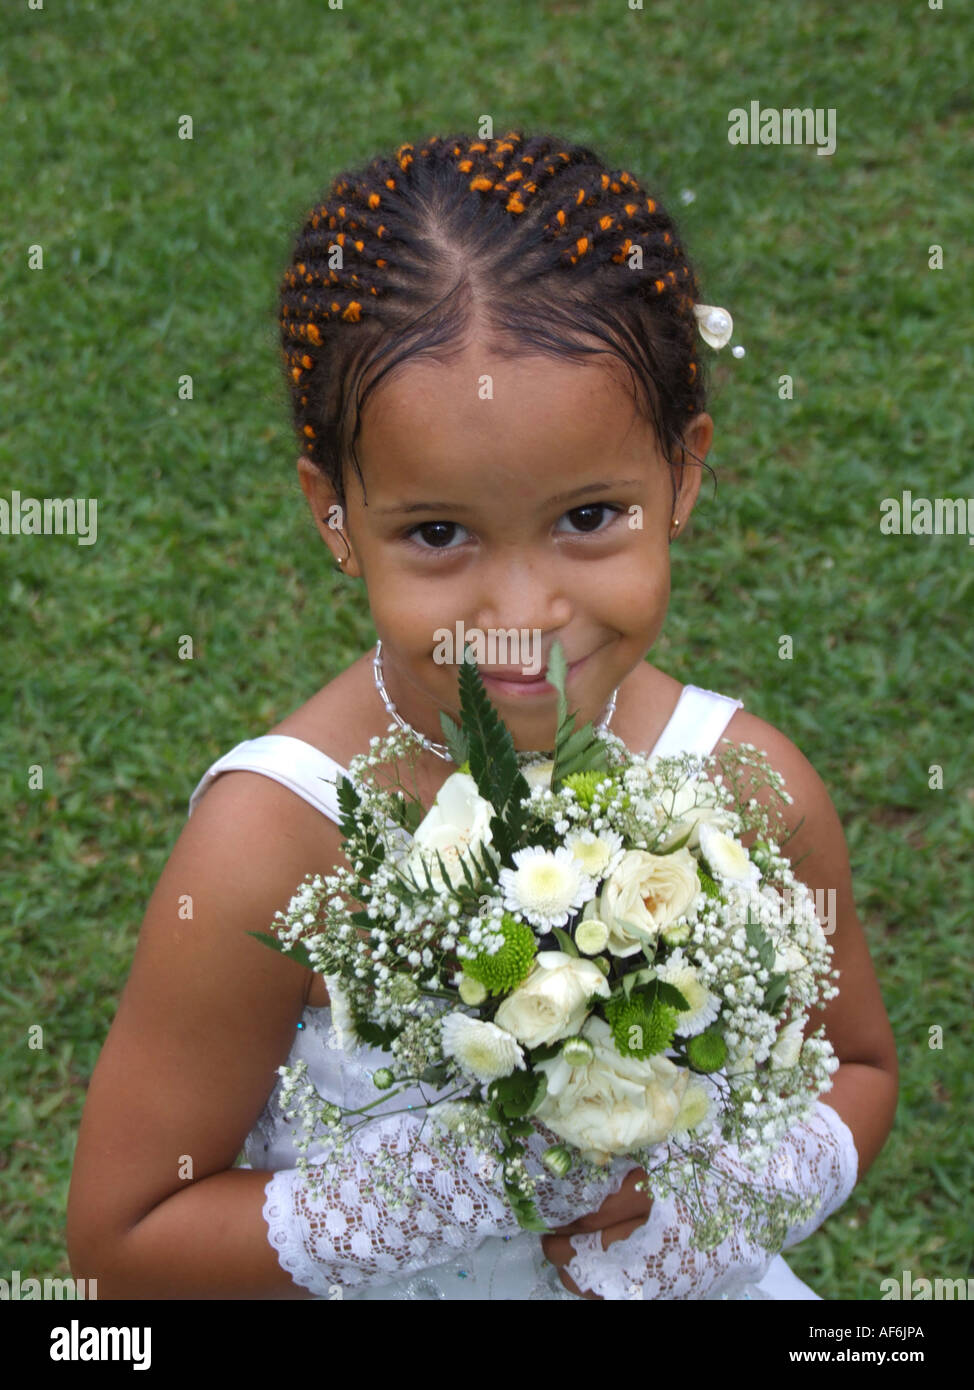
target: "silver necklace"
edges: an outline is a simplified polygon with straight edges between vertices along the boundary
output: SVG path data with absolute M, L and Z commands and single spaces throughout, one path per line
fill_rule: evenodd
M 385 688 L 382 674 L 381 655 L 381 639 L 376 642 L 376 651 L 373 661 L 373 671 L 376 688 L 387 712 L 391 714 L 399 727 L 419 741 L 423 747 L 445 761 L 453 762 L 454 760 L 446 745 L 436 743 L 417 731 L 401 717 L 389 697 Z M 598 732 L 607 731 L 615 710 L 619 686 L 615 688 L 609 700 L 605 717 L 597 727 Z

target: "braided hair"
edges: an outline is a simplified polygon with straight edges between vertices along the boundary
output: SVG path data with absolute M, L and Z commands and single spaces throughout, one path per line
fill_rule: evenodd
M 574 359 L 607 351 L 626 362 L 668 460 L 682 462 L 686 453 L 681 436 L 691 418 L 705 408 L 706 393 L 693 307 L 699 298 L 696 278 L 671 217 L 629 172 L 608 170 L 594 151 L 547 135 L 529 136 L 514 130 L 499 139 L 433 136 L 418 148 L 409 143 L 335 179 L 327 195 L 305 216 L 280 288 L 279 312 L 283 365 L 297 435 L 304 454 L 327 476 L 344 506 L 344 460 L 350 457 L 365 488 L 355 448 L 366 398 L 388 372 L 414 355 L 443 361 L 459 350 L 477 319 L 484 323 L 492 352 L 510 359 L 534 351 Z M 583 345 L 582 336 L 599 337 L 608 349 Z

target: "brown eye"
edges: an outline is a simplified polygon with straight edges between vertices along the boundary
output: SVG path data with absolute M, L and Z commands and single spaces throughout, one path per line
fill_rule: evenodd
M 423 523 L 409 531 L 407 535 L 423 548 L 430 549 L 443 549 L 452 548 L 451 543 L 456 532 L 464 530 L 457 523 L 445 521 L 435 521 Z
M 601 503 L 589 504 L 575 508 L 566 513 L 564 517 L 569 518 L 578 532 L 587 533 L 592 533 L 606 528 L 603 524 L 606 515 L 614 515 L 619 513 L 620 508 Z

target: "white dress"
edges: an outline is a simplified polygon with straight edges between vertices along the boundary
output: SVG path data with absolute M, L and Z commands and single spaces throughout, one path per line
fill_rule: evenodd
M 428 1265 L 402 1256 L 426 1245 L 416 1226 L 404 1232 L 394 1219 L 377 1222 L 375 1205 L 369 1202 L 368 1145 L 395 1142 L 397 1122 L 391 1118 L 366 1127 L 357 1184 L 346 1179 L 336 1186 L 333 1208 L 301 1224 L 295 1218 L 295 1124 L 280 1112 L 278 1079 L 242 1151 L 243 1166 L 271 1172 L 263 1215 L 282 1266 L 310 1289 L 315 1272 L 308 1254 L 316 1218 L 331 1231 L 347 1229 L 376 1251 L 376 1267 L 365 1284 L 317 1284 L 322 1298 L 379 1300 L 420 1299 L 577 1299 L 562 1284 L 556 1270 L 545 1258 L 539 1233 L 524 1231 L 505 1210 L 506 1202 L 485 1194 L 484 1185 L 460 1172 L 446 1238 L 468 1246 L 453 1260 L 442 1243 Z M 250 770 L 275 779 L 338 823 L 336 779 L 347 770 L 303 740 L 270 734 L 239 744 L 210 767 L 191 794 L 190 813 L 216 777 L 229 770 Z M 321 1096 L 350 1109 L 375 1101 L 378 1094 L 371 1080 L 372 1072 L 389 1062 L 388 1054 L 374 1048 L 339 1049 L 328 1007 L 304 1009 L 286 1064 L 307 1061 L 309 1078 Z M 669 722 L 652 751 L 661 756 L 683 751 L 707 755 L 714 749 L 740 701 L 687 684 Z M 819 1299 L 779 1256 L 767 1256 L 763 1274 L 752 1266 L 746 1275 L 731 1269 L 704 1298 Z M 599 1208 L 608 1191 L 615 1191 L 633 1164 L 618 1158 L 612 1164 L 613 1186 L 599 1190 L 562 1183 L 566 1204 L 557 1225 Z M 395 1107 L 430 1104 L 443 1093 L 428 1086 L 397 1094 Z M 674 1253 L 672 1278 L 651 1296 L 681 1298 L 679 1252 Z M 472 1232 L 501 1227 L 508 1234 L 488 1235 L 472 1248 Z M 400 1261 L 410 1266 L 397 1273 Z

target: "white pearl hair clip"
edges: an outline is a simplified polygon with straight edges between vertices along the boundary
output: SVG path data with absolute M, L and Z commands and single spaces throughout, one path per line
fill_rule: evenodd
M 718 351 L 729 342 L 733 332 L 733 319 L 729 312 L 721 307 L 699 304 L 694 306 L 694 312 L 700 333 L 706 343 Z M 732 348 L 732 355 L 737 358 L 745 356 L 745 348 L 739 345 Z

